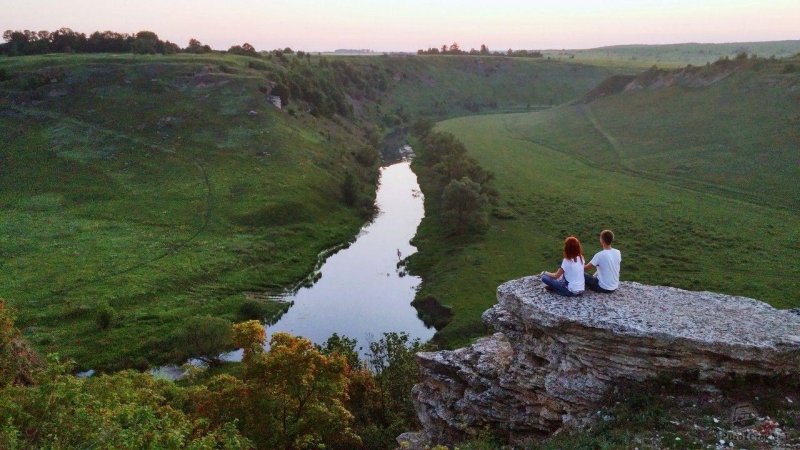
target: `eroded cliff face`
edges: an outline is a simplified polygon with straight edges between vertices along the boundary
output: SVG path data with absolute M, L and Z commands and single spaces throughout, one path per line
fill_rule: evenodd
M 498 304 L 483 314 L 483 320 L 498 332 L 463 349 L 417 354 L 424 380 L 413 388 L 412 394 L 424 432 L 414 438 L 436 443 L 455 442 L 486 428 L 508 437 L 510 442 L 544 436 L 566 425 L 575 424 L 586 418 L 614 386 L 620 383 L 640 382 L 655 376 L 677 376 L 690 374 L 707 383 L 723 380 L 733 374 L 782 375 L 800 375 L 800 316 L 753 299 L 624 282 L 614 294 L 587 293 L 577 298 L 560 297 L 545 291 L 539 279 L 529 277 L 507 282 L 497 289 Z

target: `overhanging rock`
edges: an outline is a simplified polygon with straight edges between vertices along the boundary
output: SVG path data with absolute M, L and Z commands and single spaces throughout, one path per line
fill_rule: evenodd
M 498 304 L 483 314 L 483 320 L 498 332 L 463 349 L 417 354 L 424 380 L 412 390 L 416 408 L 427 438 L 434 442 L 445 443 L 461 440 L 480 430 L 488 429 L 507 435 L 511 442 L 544 435 L 587 416 L 607 393 L 620 382 L 637 382 L 660 375 L 679 375 L 690 373 L 711 384 L 733 374 L 778 375 L 800 375 L 800 316 L 753 299 L 624 282 L 614 294 L 587 293 L 577 298 L 561 297 L 545 291 L 539 279 L 528 277 L 504 283 L 497 290 Z

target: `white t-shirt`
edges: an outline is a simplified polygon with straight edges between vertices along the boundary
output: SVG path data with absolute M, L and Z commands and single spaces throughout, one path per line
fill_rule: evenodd
M 621 258 L 621 254 L 619 250 L 613 248 L 609 249 L 605 249 L 595 254 L 590 263 L 597 268 L 597 275 L 600 287 L 607 290 L 616 290 L 619 285 L 619 277 Z
M 567 288 L 574 293 L 578 293 L 583 292 L 585 288 L 584 275 L 584 260 L 582 257 L 578 257 L 576 261 L 574 261 L 564 258 L 562 261 L 561 267 L 564 272 L 564 276 L 568 284 Z

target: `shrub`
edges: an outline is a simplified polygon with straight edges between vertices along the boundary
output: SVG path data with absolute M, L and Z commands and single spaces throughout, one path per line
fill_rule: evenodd
M 243 321 L 246 320 L 262 320 L 265 314 L 265 310 L 264 306 L 261 302 L 254 300 L 246 300 L 239 306 L 238 313 L 238 318 Z
M 107 304 L 103 304 L 97 308 L 95 316 L 95 320 L 96 324 L 99 329 L 104 330 L 109 328 L 113 322 L 115 317 L 115 310 L 111 306 Z
M 203 361 L 212 366 L 220 363 L 219 354 L 232 348 L 232 325 L 230 321 L 216 317 L 206 316 L 204 317 L 195 317 L 187 321 L 184 331 L 182 342 L 184 351 L 187 357 L 195 357 Z
M 452 180 L 445 188 L 442 195 L 443 216 L 451 232 L 456 235 L 461 235 L 469 231 L 483 231 L 488 223 L 486 208 L 488 202 L 486 196 L 481 193 L 481 186 L 467 177 L 460 180 Z

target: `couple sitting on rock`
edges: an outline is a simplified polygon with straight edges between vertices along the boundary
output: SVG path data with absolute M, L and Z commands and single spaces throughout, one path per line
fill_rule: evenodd
M 618 289 L 621 254 L 619 250 L 612 248 L 614 234 L 609 230 L 603 230 L 600 234 L 600 243 L 603 249 L 594 256 L 589 263 L 585 262 L 579 240 L 573 236 L 568 237 L 564 244 L 564 258 L 559 268 L 555 273 L 542 271 L 541 278 L 547 289 L 557 294 L 570 297 L 581 295 L 586 287 L 594 292 L 611 293 Z M 596 277 L 584 272 L 597 268 Z

